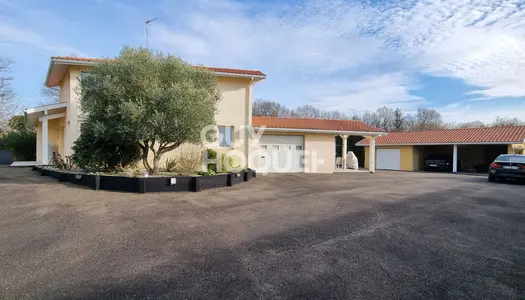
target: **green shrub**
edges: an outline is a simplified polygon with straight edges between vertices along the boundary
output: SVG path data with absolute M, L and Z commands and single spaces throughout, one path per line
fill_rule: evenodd
M 83 169 L 90 169 L 110 171 L 124 168 L 137 163 L 141 156 L 141 150 L 137 143 L 129 141 L 117 135 L 113 136 L 108 136 L 96 131 L 96 125 L 91 123 L 83 123 L 81 129 L 81 134 L 79 138 L 75 143 L 73 147 L 74 154 L 71 158 L 76 165 Z
M 213 149 L 206 149 L 207 157 L 209 159 L 217 159 L 217 151 Z M 217 164 L 213 163 L 211 164 L 207 164 L 207 170 L 210 171 L 214 172 L 216 175 L 217 171 L 218 173 Z
M 205 176 L 212 176 L 218 174 L 215 171 L 211 170 L 207 170 L 206 172 L 202 171 L 198 172 L 198 175 Z
M 213 149 L 206 149 L 207 154 L 207 158 L 210 159 L 216 159 L 217 157 L 217 151 Z
M 0 137 L 0 149 L 10 150 L 13 151 L 14 156 L 15 160 L 22 161 L 32 161 L 36 160 L 36 133 L 28 130 L 14 130 Z

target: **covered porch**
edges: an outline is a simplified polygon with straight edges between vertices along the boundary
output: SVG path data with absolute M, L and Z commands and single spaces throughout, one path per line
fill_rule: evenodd
M 367 171 L 373 173 L 375 172 L 375 138 L 383 134 L 365 135 L 348 133 L 346 134 L 339 134 L 335 136 L 335 150 L 336 154 L 335 161 L 335 172 L 346 172 Z M 365 149 L 355 144 L 364 139 L 369 139 L 371 143 L 369 158 L 370 163 L 368 169 L 364 169 L 365 165 Z M 353 152 L 358 161 L 358 169 L 356 170 L 349 168 L 348 153 Z
M 35 165 L 47 165 L 52 164 L 52 158 L 54 152 L 65 156 L 64 148 L 65 142 L 66 112 L 67 108 L 67 103 L 58 103 L 54 104 L 25 109 L 26 122 L 29 127 L 36 127 L 36 137 L 37 149 Z

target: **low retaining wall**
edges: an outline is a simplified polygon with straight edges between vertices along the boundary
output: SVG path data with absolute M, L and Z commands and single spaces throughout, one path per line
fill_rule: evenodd
M 39 171 L 42 176 L 47 176 L 55 178 L 63 182 L 67 182 L 88 187 L 95 190 L 106 190 L 128 192 L 139 193 L 162 192 L 198 192 L 203 190 L 231 186 L 238 184 L 244 181 L 248 181 L 252 178 L 256 177 L 256 172 L 250 169 L 235 173 L 221 174 L 210 176 L 188 176 L 166 177 L 133 177 L 117 176 L 78 174 L 40 167 L 33 167 L 33 170 Z

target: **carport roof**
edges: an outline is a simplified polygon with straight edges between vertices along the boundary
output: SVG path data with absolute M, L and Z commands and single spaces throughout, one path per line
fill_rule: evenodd
M 404 145 L 459 144 L 511 144 L 518 143 L 520 144 L 525 142 L 525 126 L 508 126 L 504 127 L 496 127 L 474 128 L 422 131 L 404 132 L 391 132 L 387 135 L 376 138 L 376 145 Z M 365 139 L 356 144 L 361 146 L 365 146 L 369 145 L 369 139 Z
M 285 118 L 258 116 L 252 116 L 252 126 L 258 128 L 265 127 L 269 130 L 278 129 L 294 131 L 325 132 L 346 134 L 357 133 L 367 133 L 384 134 L 384 131 L 380 129 L 359 121 L 351 120 L 337 120 L 321 119 L 299 118 Z

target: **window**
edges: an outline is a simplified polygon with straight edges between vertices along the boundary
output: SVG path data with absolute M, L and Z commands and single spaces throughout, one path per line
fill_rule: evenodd
M 219 134 L 219 146 L 224 147 L 232 147 L 233 145 L 233 127 L 229 126 L 218 126 Z
M 90 75 L 90 72 L 88 71 L 81 71 L 80 74 L 80 80 L 81 80 L 85 78 Z

